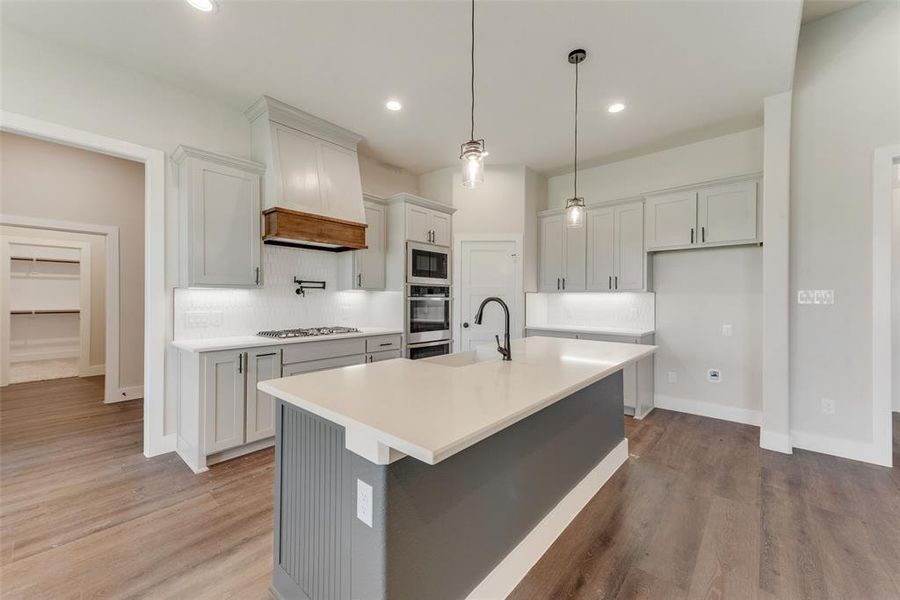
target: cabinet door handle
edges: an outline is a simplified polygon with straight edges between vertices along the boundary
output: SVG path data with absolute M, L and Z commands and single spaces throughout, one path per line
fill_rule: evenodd
M 608 279 L 608 289 L 611 290 L 612 290 L 612 275 L 610 275 Z
M 380 343 L 379 346 L 382 347 L 391 346 L 394 344 L 391 342 L 386 342 L 384 343 Z
M 560 278 L 557 278 L 557 290 L 560 290 L 561 288 L 561 282 Z
M 358 287 L 362 288 L 361 281 L 361 273 L 358 273 L 357 280 L 358 278 Z
M 614 276 L 614 289 L 617 290 L 618 288 L 618 275 Z
M 694 242 L 694 228 L 691 228 L 690 233 L 690 243 L 693 244 Z
M 562 289 L 565 290 L 566 286 L 566 280 L 564 276 L 562 279 Z
M 273 356 L 277 354 L 276 352 L 269 352 L 271 353 L 257 354 L 256 357 L 260 357 Z
M 244 372 L 243 371 L 243 359 L 244 355 L 243 353 L 239 353 L 238 358 L 238 362 L 237 369 L 239 374 Z
M 701 229 L 701 241 L 705 243 L 705 226 L 702 226 Z
M 256 266 L 255 271 L 255 284 L 258 286 L 260 282 L 260 268 Z

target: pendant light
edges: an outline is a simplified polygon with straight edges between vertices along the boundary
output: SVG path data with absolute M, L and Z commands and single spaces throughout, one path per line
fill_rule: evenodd
M 485 150 L 484 139 L 476 140 L 474 135 L 475 121 L 475 6 L 475 0 L 472 0 L 471 5 L 471 116 L 470 140 L 460 146 L 460 158 L 462 162 L 462 183 L 464 187 L 473 188 L 484 181 L 484 157 L 488 154 Z
M 574 124 L 574 166 L 573 179 L 574 185 L 573 196 L 566 201 L 566 221 L 568 227 L 577 228 L 583 227 L 584 223 L 585 203 L 584 198 L 578 196 L 577 187 L 577 177 L 578 165 L 577 161 L 578 141 L 578 65 L 586 59 L 586 51 L 583 49 L 577 49 L 572 51 L 568 55 L 568 62 L 575 65 Z

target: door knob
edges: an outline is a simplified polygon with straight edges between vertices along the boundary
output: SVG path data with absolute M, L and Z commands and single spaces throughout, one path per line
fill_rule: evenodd
M 469 327 L 469 323 L 467 322 L 463 322 L 463 324 L 462 324 L 464 328 L 468 328 Z

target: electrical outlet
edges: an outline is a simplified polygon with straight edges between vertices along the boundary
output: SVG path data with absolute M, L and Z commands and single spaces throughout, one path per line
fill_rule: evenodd
M 733 325 L 731 324 L 723 324 L 722 327 L 722 336 L 727 337 L 731 337 L 733 334 Z
M 718 383 L 721 381 L 721 372 L 717 369 L 709 369 L 707 374 L 707 378 L 709 382 Z
M 817 304 L 834 305 L 834 290 L 814 290 L 814 303 Z
M 357 478 L 357 518 L 371 528 L 373 525 L 372 515 L 373 517 L 373 491 L 372 486 Z
M 678 379 L 677 374 L 677 372 L 673 371 L 668 371 L 668 383 L 677 383 Z
M 827 398 L 821 398 L 821 410 L 823 414 L 835 414 L 835 400 Z
M 208 327 L 209 319 L 208 313 L 204 312 L 187 312 L 185 315 L 185 328 L 203 328 Z
M 797 295 L 797 304 L 812 304 L 814 301 L 814 296 L 813 291 L 809 290 L 798 290 Z

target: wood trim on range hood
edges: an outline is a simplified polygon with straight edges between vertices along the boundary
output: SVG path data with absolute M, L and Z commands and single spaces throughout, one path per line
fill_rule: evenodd
M 350 250 L 366 249 L 366 224 L 278 207 L 274 207 L 263 211 L 264 226 L 263 243 L 308 248 L 338 252 Z

